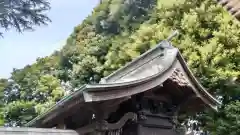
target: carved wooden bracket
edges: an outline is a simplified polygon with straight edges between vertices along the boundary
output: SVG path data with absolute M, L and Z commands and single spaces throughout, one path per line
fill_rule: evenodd
M 80 134 L 88 133 L 98 131 L 105 131 L 116 130 L 120 129 L 125 125 L 127 121 L 131 120 L 132 121 L 137 121 L 137 114 L 136 114 L 132 112 L 129 112 L 125 114 L 118 122 L 114 123 L 108 123 L 106 120 L 98 121 L 94 123 L 81 128 L 78 128 L 76 131 Z

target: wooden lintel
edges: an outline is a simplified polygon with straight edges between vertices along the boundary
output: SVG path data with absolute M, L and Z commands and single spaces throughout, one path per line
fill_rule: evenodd
M 107 101 L 104 102 L 100 105 L 103 106 L 105 108 L 109 108 L 117 106 L 123 102 L 131 98 L 132 97 L 128 96 L 123 98 Z
M 167 103 L 171 103 L 172 101 L 169 94 L 165 94 L 159 95 L 154 94 L 151 92 L 146 92 L 144 95 L 144 97 L 158 101 L 162 101 Z

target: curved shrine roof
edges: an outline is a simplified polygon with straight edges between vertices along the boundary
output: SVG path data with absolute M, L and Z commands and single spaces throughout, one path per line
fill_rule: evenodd
M 110 75 L 102 79 L 99 84 L 88 85 L 84 85 L 76 91 L 60 100 L 60 101 L 46 112 L 44 114 L 40 115 L 28 123 L 26 126 L 42 127 L 46 123 L 61 116 L 62 114 L 75 106 L 82 107 L 80 114 L 90 117 L 92 116 L 88 113 L 90 112 L 84 111 L 89 106 L 91 106 L 91 103 L 95 103 L 109 101 L 113 101 L 114 99 L 129 98 L 133 95 L 147 91 L 153 89 L 162 84 L 169 78 L 179 83 L 179 80 L 174 77 L 173 78 L 173 74 L 178 74 L 179 71 L 185 78 L 180 80 L 185 80 L 192 89 L 193 93 L 199 97 L 199 99 L 207 105 L 216 110 L 216 108 L 220 103 L 210 94 L 209 94 L 197 80 L 187 66 L 187 65 L 177 48 L 172 47 L 171 43 L 167 41 L 163 41 L 156 46 L 157 47 L 151 49 L 134 60 Z

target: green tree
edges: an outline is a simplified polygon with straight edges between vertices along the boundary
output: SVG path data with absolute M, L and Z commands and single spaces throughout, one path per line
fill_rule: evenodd
M 3 109 L 7 110 L 4 116 L 5 124 L 12 125 L 21 125 L 31 119 L 27 116 L 34 116 L 42 112 L 47 108 L 59 100 L 67 91 L 63 89 L 63 84 L 67 84 L 70 91 L 86 83 L 98 83 L 101 78 L 111 73 L 154 46 L 159 42 L 167 37 L 173 30 L 178 29 L 181 33 L 179 37 L 172 40 L 173 44 L 180 50 L 194 74 L 210 93 L 219 98 L 223 103 L 218 113 L 210 111 L 206 113 L 202 112 L 198 115 L 203 129 L 208 130 L 211 134 L 215 135 L 227 134 L 238 135 L 240 131 L 233 129 L 238 129 L 239 117 L 238 109 L 240 97 L 240 86 L 239 82 L 240 78 L 240 23 L 232 17 L 222 7 L 212 0 L 170 0 L 166 1 L 160 0 L 102 0 L 100 4 L 94 9 L 93 14 L 89 16 L 79 25 L 75 27 L 62 50 L 44 58 L 39 58 L 36 63 L 27 66 L 22 69 L 17 69 L 13 71 L 12 75 L 2 87 L 2 91 L 6 93 L 3 98 L 6 105 Z M 26 108 L 26 112 L 19 112 L 20 108 Z M 34 110 L 27 110 L 34 106 Z M 16 116 L 16 112 L 21 115 Z
M 48 1 L 48 0 L 0 0 L 0 23 L 1 33 L 3 29 L 4 30 L 7 30 L 11 28 L 15 28 L 18 32 L 21 32 L 27 30 L 33 30 L 35 26 L 44 25 L 51 21 L 50 20 L 46 15 L 46 11 L 50 10 L 50 5 Z
M 36 107 L 37 103 L 32 101 L 24 101 L 19 99 L 19 100 L 11 102 L 6 105 L 3 110 L 4 114 L 4 118 L 5 126 L 20 126 L 31 120 L 38 115 L 34 107 L 35 105 Z
M 2 115 L 6 126 L 21 126 L 41 113 L 61 99 L 65 94 L 65 92 L 62 87 L 61 82 L 56 76 L 59 74 L 55 71 L 58 69 L 59 57 L 58 53 L 56 53 L 49 57 L 42 58 L 38 58 L 36 63 L 27 66 L 22 69 L 15 69 L 9 79 L 2 79 L 0 85 L 0 89 L 4 94 L 2 100 L 5 106 L 1 108 L 3 113 Z
M 227 135 L 225 134 L 238 135 L 240 132 L 239 130 L 240 126 L 239 122 L 240 120 L 240 112 L 239 108 L 240 106 L 240 102 L 238 101 L 234 101 L 224 106 L 223 110 L 221 112 L 222 115 L 217 119 L 213 122 L 211 124 L 211 130 L 213 135 Z
M 4 101 L 5 96 L 4 95 L 5 91 L 8 87 L 9 83 L 7 79 L 0 79 L 0 125 L 1 127 L 4 123 L 4 110 L 3 110 L 5 102 Z

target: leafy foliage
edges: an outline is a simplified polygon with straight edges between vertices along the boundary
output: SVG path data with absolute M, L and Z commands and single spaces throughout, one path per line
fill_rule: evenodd
M 240 102 L 238 101 L 234 101 L 224 107 L 224 109 L 223 113 L 224 117 L 222 117 L 215 122 L 216 123 L 215 125 L 216 127 L 213 133 L 217 135 L 221 135 L 228 134 L 236 135 L 240 133 L 240 129 L 239 131 L 240 126 L 239 122 L 240 116 L 240 112 L 239 108 L 240 106 Z
M 6 105 L 3 110 L 4 111 L 5 125 L 6 126 L 16 126 L 21 125 L 32 119 L 37 116 L 37 115 L 36 111 L 33 106 L 37 105 L 36 104 L 35 102 L 30 102 L 18 100 L 19 101 L 14 101 Z
M 48 57 L 38 59 L 36 63 L 21 69 L 14 70 L 10 79 L 4 81 L 0 86 L 0 90 L 4 92 L 3 100 L 6 105 L 3 109 L 8 110 L 4 115 L 5 124 L 12 125 L 21 125 L 27 121 L 30 116 L 34 116 L 42 112 L 47 108 L 58 101 L 64 95 L 76 89 L 83 84 L 88 83 L 98 83 L 101 78 L 108 75 L 125 64 L 154 46 L 160 41 L 166 38 L 173 30 L 178 29 L 182 35 L 172 41 L 175 46 L 179 48 L 187 61 L 189 66 L 195 75 L 204 86 L 208 88 L 209 92 L 221 99 L 223 104 L 219 109 L 219 113 L 210 112 L 201 114 L 204 118 L 203 126 L 213 134 L 219 135 L 229 133 L 234 129 L 238 129 L 239 124 L 238 113 L 240 85 L 239 86 L 240 74 L 240 24 L 221 7 L 212 0 L 170 0 L 166 1 L 158 0 L 104 0 L 94 9 L 93 13 L 84 20 L 82 24 L 75 27 L 73 32 L 69 37 L 66 44 L 62 50 Z M 29 109 L 32 104 L 33 110 L 19 112 L 19 108 L 24 108 Z M 239 134 L 238 130 L 231 135 Z M 14 106 L 16 109 L 9 108 Z M 20 113 L 17 117 L 16 113 Z M 232 121 L 227 120 L 228 118 Z
M 50 20 L 45 14 L 50 8 L 49 2 L 46 0 L 0 0 L 0 28 L 7 30 L 11 28 L 16 28 L 17 31 L 20 32 L 27 30 L 33 30 L 33 27 L 36 25 L 46 25 Z

